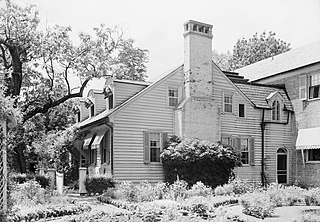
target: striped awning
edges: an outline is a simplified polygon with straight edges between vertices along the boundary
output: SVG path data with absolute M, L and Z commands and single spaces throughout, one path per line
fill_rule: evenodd
M 296 148 L 297 150 L 310 149 L 320 149 L 320 127 L 315 127 L 317 128 L 299 129 L 296 144 Z
M 99 131 L 98 131 L 94 140 L 92 144 L 91 149 L 99 149 L 100 147 L 101 142 L 107 130 L 108 129 L 103 129 Z
M 92 132 L 88 134 L 84 140 L 83 146 L 83 150 L 88 150 L 90 145 L 91 145 L 91 141 L 93 140 L 94 134 L 93 132 Z

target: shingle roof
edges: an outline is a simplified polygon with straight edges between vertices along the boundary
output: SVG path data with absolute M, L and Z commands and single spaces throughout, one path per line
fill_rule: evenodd
M 320 61 L 320 41 L 310 44 L 294 49 L 282 54 L 257 62 L 234 71 L 239 73 L 250 80 L 250 81 L 254 81 L 260 79 L 294 69 L 315 63 Z
M 279 92 L 279 94 L 283 97 L 284 101 L 285 108 L 288 110 L 293 111 L 293 107 L 290 100 L 287 95 L 284 89 L 279 87 L 269 86 L 260 84 L 246 83 L 234 83 L 248 98 L 257 108 L 264 108 L 268 109 L 271 108 L 267 102 L 267 97 L 272 93 Z

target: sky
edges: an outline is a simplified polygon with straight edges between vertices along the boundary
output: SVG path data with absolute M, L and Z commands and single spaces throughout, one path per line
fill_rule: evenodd
M 220 53 L 232 50 L 237 40 L 243 38 L 248 38 L 257 33 L 272 31 L 276 33 L 276 37 L 290 43 L 292 48 L 296 48 L 320 40 L 320 0 L 89 0 L 12 0 L 20 5 L 35 4 L 39 10 L 42 27 L 56 25 L 71 26 L 73 31 L 72 37 L 76 40 L 78 35 L 81 31 L 92 33 L 92 29 L 103 23 L 110 27 L 120 25 L 124 29 L 125 37 L 135 39 L 136 46 L 149 50 L 149 61 L 147 65 L 149 80 L 154 78 L 183 63 L 183 24 L 189 20 L 195 20 L 213 25 L 213 49 Z

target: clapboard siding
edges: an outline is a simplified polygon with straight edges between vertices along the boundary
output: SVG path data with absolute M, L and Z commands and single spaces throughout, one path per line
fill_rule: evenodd
M 167 86 L 181 86 L 183 83 L 183 76 L 182 69 L 180 68 L 161 81 L 147 89 L 147 92 L 143 93 L 132 102 L 127 105 L 115 115 L 114 122 L 114 176 L 118 181 L 129 180 L 135 182 L 146 180 L 150 182 L 156 182 L 163 181 L 164 177 L 161 163 L 156 163 L 144 164 L 143 159 L 143 131 L 151 131 L 166 132 L 169 136 L 173 135 L 174 114 L 172 108 L 167 107 Z M 117 99 L 119 99 L 118 94 L 122 93 L 117 91 Z M 126 91 L 126 88 L 121 89 Z
M 119 82 L 115 81 L 114 84 L 115 93 L 114 91 L 115 101 L 115 106 L 122 104 L 124 102 L 142 90 L 148 86 L 146 85 L 139 84 L 127 83 Z
M 97 115 L 102 112 L 106 109 L 106 104 L 104 96 L 104 94 L 100 93 L 96 93 L 93 95 L 95 100 L 94 103 L 95 101 L 95 109 L 96 115 Z
M 255 150 L 254 151 L 254 166 L 244 166 L 236 168 L 235 171 L 236 176 L 245 179 L 252 181 L 261 181 L 261 165 L 262 155 L 261 151 L 262 147 L 260 122 L 262 121 L 262 109 L 256 109 L 251 104 L 225 77 L 221 72 L 220 73 L 214 65 L 213 67 L 215 78 L 214 87 L 214 94 L 220 110 L 221 120 L 221 135 L 230 135 L 247 137 L 251 136 L 254 137 Z M 265 161 L 265 170 L 268 182 L 276 182 L 276 153 L 278 148 L 287 147 L 290 162 L 292 158 L 291 129 L 291 121 L 288 125 L 272 124 L 268 124 L 265 131 L 265 157 L 267 157 Z M 234 114 L 223 113 L 223 91 L 225 91 L 233 93 L 234 103 Z M 245 104 L 245 118 L 238 117 L 238 103 Z M 265 121 L 271 121 L 271 110 L 265 110 Z M 281 122 L 287 122 L 287 114 L 285 111 L 281 117 Z M 291 172 L 290 167 L 287 173 Z

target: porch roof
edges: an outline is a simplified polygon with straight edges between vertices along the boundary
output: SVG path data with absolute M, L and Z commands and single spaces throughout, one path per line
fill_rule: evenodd
M 320 149 L 320 127 L 317 127 L 315 128 L 299 129 L 296 144 L 296 148 L 297 150 L 310 149 Z

